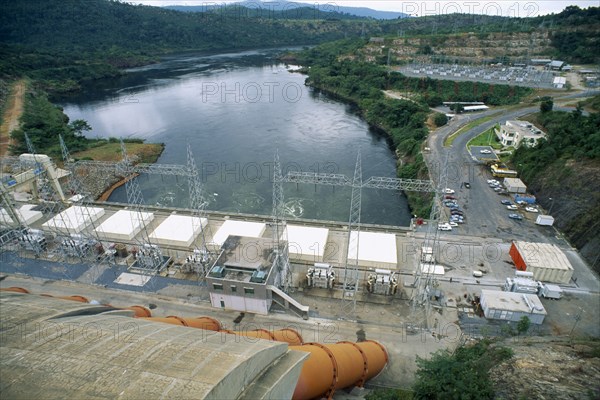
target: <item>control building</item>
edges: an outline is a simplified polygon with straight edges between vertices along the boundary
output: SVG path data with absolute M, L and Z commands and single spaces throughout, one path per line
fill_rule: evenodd
M 272 304 L 271 292 L 268 287 L 274 283 L 275 275 L 273 271 L 274 259 L 272 249 L 272 240 L 237 236 L 229 236 L 223 244 L 220 254 L 206 276 L 212 307 L 262 314 L 267 314 Z

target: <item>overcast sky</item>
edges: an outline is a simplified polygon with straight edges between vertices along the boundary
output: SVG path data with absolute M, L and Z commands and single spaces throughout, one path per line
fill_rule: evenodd
M 558 0 L 527 1 L 515 0 L 498 0 L 494 1 L 482 0 L 462 0 L 452 1 L 442 0 L 438 1 L 426 0 L 403 1 L 397 0 L 340 0 L 336 1 L 318 0 L 310 0 L 304 1 L 298 0 L 304 3 L 312 4 L 322 9 L 335 9 L 335 5 L 341 6 L 364 7 L 381 10 L 404 12 L 408 14 L 421 16 L 426 15 L 459 13 L 469 13 L 518 17 L 536 16 L 559 12 L 569 5 L 576 5 L 583 8 L 599 5 L 598 0 L 591 1 L 587 0 L 564 1 Z M 190 5 L 199 6 L 211 4 L 216 5 L 236 2 L 240 0 L 120 0 L 134 4 L 143 4 L 156 6 L 173 5 Z

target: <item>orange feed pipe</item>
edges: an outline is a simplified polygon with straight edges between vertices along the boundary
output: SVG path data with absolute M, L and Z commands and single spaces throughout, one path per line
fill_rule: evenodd
M 140 319 L 237 335 L 247 337 L 288 343 L 291 350 L 301 351 L 311 353 L 303 365 L 293 396 L 293 400 L 307 400 L 324 397 L 331 399 L 337 389 L 356 386 L 363 386 L 366 381 L 378 375 L 384 368 L 388 361 L 388 354 L 382 344 L 370 340 L 356 343 L 344 341 L 334 344 L 304 343 L 301 334 L 294 330 L 289 328 L 273 331 L 262 329 L 235 332 L 227 329 L 223 329 L 219 321 L 210 317 L 182 318 L 177 316 L 157 317 L 151 317 L 151 311 L 145 307 L 134 305 L 123 309 L 134 311 L 135 317 Z M 88 299 L 82 296 L 75 295 L 57 297 L 64 299 L 89 303 Z M 9 287 L 0 290 L 24 293 L 30 293 L 27 289 L 16 287 Z M 43 293 L 42 296 L 54 297 Z
M 384 347 L 376 341 L 366 341 L 357 343 L 345 342 L 340 342 L 336 344 L 325 344 L 312 343 L 299 346 L 290 346 L 290 349 L 312 353 L 305 362 L 293 395 L 293 400 L 306 400 L 324 397 L 331 399 L 336 389 L 355 386 L 362 386 L 366 381 L 379 374 L 387 364 L 388 356 Z
M 30 292 L 26 289 L 19 287 L 10 287 L 6 288 L 0 288 L 0 291 L 5 291 L 16 292 L 20 293 L 29 294 Z

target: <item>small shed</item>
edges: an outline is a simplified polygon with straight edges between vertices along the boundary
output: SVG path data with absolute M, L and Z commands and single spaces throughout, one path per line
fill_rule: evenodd
M 178 215 L 174 214 L 165 219 L 150 235 L 150 239 L 160 245 L 171 246 L 189 247 L 193 243 L 206 225 L 208 220 L 205 218 L 194 217 L 185 215 Z
M 131 210 L 120 210 L 108 218 L 99 226 L 95 230 L 102 240 L 113 241 L 130 241 L 154 219 L 154 214 L 149 212 L 139 212 Z
M 527 188 L 525 184 L 518 178 L 505 178 L 504 181 L 504 185 L 509 193 L 526 193 Z
M 480 303 L 483 311 L 486 318 L 515 322 L 520 321 L 523 316 L 528 317 L 532 324 L 542 324 L 547 313 L 538 296 L 533 294 L 488 290 L 483 289 L 481 293 Z
M 306 261 L 314 263 L 322 262 L 324 257 L 329 231 L 327 228 L 301 226 L 299 225 L 287 225 L 286 230 L 280 239 L 288 241 L 288 253 L 291 260 L 298 261 Z
M 356 259 L 357 250 L 356 246 L 358 243 L 358 265 L 376 268 L 384 268 L 394 270 L 397 268 L 398 259 L 397 253 L 396 238 L 396 234 L 373 232 L 361 232 L 351 231 L 350 247 L 348 250 L 348 261 L 353 263 Z
M 518 241 L 513 241 L 509 253 L 517 269 L 521 271 L 526 271 L 533 272 L 535 279 L 540 281 L 558 283 L 564 284 L 569 283 L 573 274 L 573 267 L 563 252 L 556 245 L 545 243 L 538 243 Z
M 63 234 L 69 234 L 78 233 L 85 229 L 89 225 L 96 221 L 105 214 L 104 208 L 84 206 L 72 206 L 58 214 L 43 224 L 43 228 L 48 229 L 56 230 Z

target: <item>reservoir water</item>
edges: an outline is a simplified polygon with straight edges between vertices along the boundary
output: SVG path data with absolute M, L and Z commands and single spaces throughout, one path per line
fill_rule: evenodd
M 349 106 L 304 86 L 305 76 L 276 60 L 277 50 L 258 50 L 214 55 L 180 55 L 164 58 L 161 63 L 131 70 L 123 77 L 93 82 L 75 95 L 57 100 L 71 120 L 84 118 L 93 128 L 87 137 L 109 137 L 140 138 L 150 142 L 163 142 L 167 146 L 157 163 L 186 164 L 186 145 L 190 144 L 203 181 L 208 210 L 270 215 L 272 207 L 272 175 L 274 155 L 278 151 L 283 171 L 303 171 L 344 174 L 352 179 L 357 152 L 361 152 L 363 180 L 373 176 L 395 176 L 396 162 L 388 138 L 370 128 Z M 291 217 L 348 221 L 351 192 L 349 188 L 285 184 L 286 213 Z M 405 197 L 400 192 L 364 189 L 362 193 L 362 222 L 390 225 L 408 225 L 410 216 Z M 189 207 L 189 198 L 186 178 L 167 176 L 140 176 L 139 180 L 145 203 L 177 207 Z M 114 191 L 109 201 L 126 202 L 125 186 Z

